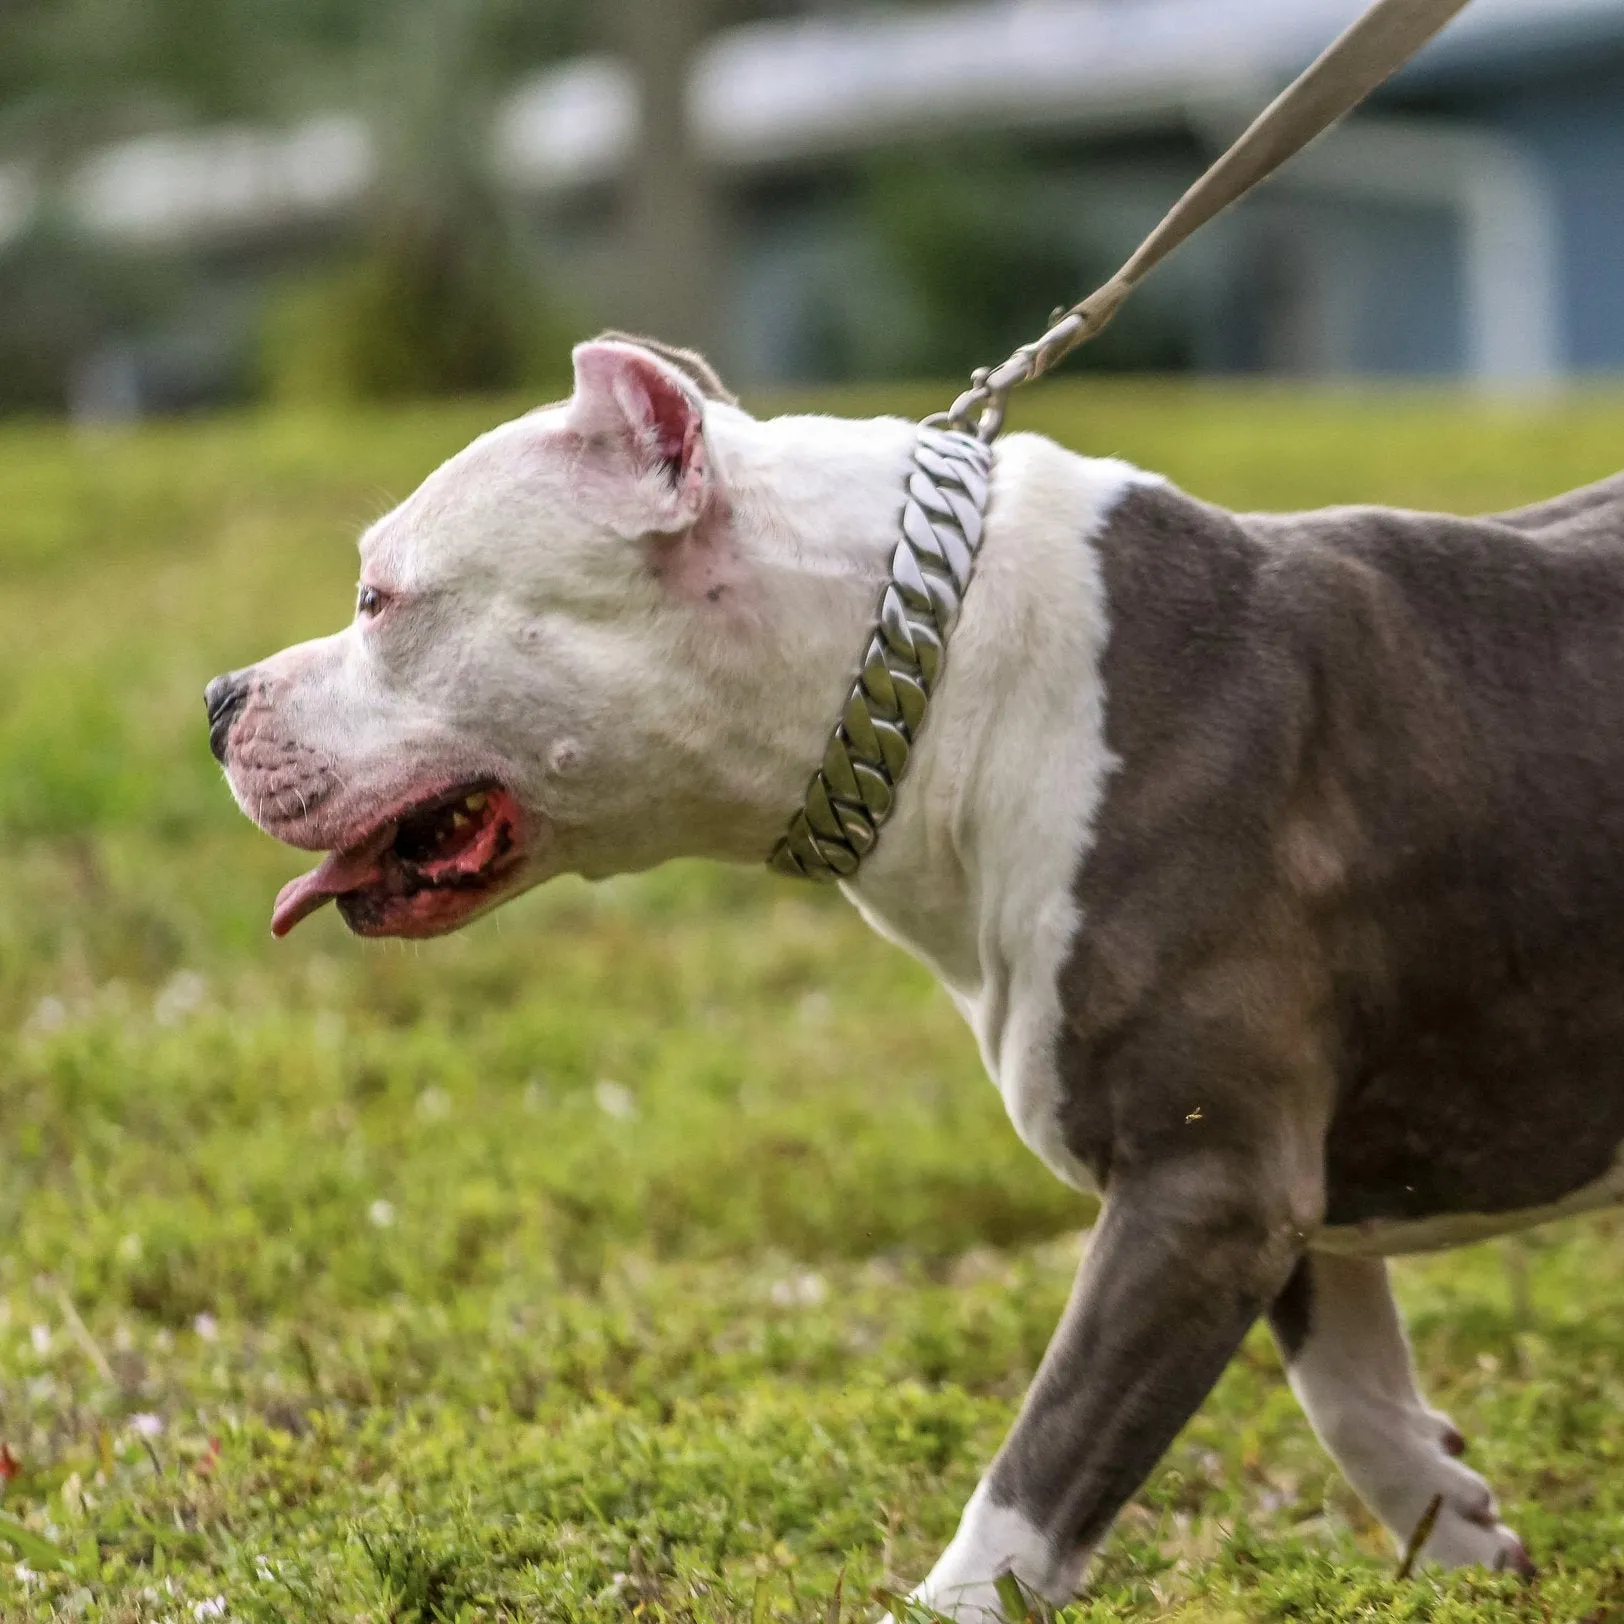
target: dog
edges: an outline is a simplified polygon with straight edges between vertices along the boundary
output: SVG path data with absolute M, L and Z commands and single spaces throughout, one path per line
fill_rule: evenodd
M 968 1021 L 1018 1134 L 1057 1177 L 1104 1201 L 1071 1298 L 1012 1429 L 916 1599 L 960 1621 L 999 1618 L 1002 1575 L 1057 1603 L 1076 1593 L 1087 1559 L 1261 1316 L 1273 1327 L 1293 1387 L 1324 1446 L 1402 1548 L 1434 1513 L 1424 1560 L 1531 1571 L 1454 1426 L 1420 1395 L 1384 1258 L 1471 1241 L 1619 1201 L 1624 1181 L 1624 477 L 1517 512 L 1477 520 L 1358 506 L 1297 515 L 1230 514 L 1130 466 L 1013 433 L 994 447 L 985 540 L 891 819 L 845 891 L 872 925 L 932 967 Z M 918 431 L 903 420 L 752 419 L 695 356 L 612 335 L 576 349 L 574 396 L 490 431 L 365 533 L 354 623 L 209 684 L 210 740 L 244 812 L 282 842 L 328 855 L 276 901 L 277 935 L 329 900 L 360 935 L 426 936 L 453 929 L 561 871 L 601 877 L 687 855 L 759 864 L 802 803 L 875 622 Z

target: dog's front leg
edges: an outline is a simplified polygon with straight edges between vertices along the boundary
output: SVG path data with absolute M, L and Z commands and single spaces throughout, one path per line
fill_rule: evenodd
M 1062 1319 L 1011 1433 L 963 1513 L 957 1534 L 914 1597 L 938 1612 L 967 1624 L 1001 1618 L 997 1582 L 1004 1573 L 1056 1604 L 1074 1594 L 1087 1557 L 1220 1375 L 1255 1318 L 1274 1300 L 1291 1274 L 1302 1241 L 1286 1204 L 1267 1201 L 1259 1171 L 1217 1159 L 1190 1159 L 1147 1173 L 1114 1179 Z

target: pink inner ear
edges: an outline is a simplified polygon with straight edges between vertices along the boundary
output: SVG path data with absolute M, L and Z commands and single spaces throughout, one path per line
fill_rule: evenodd
M 700 405 L 660 362 L 631 346 L 619 343 L 593 343 L 580 346 L 575 353 L 578 416 L 597 429 L 629 431 L 647 456 L 651 452 L 664 462 L 680 463 L 691 444 L 701 418 Z
M 650 422 L 654 431 L 658 452 L 663 459 L 676 464 L 683 461 L 692 436 L 697 432 L 698 419 L 692 403 L 684 391 L 655 369 L 645 369 L 639 379 L 647 396 Z
M 706 474 L 701 410 L 688 392 L 656 364 L 634 357 L 623 377 L 621 396 L 631 417 L 642 428 L 675 488 L 680 499 L 696 503 L 702 497 Z
M 576 392 L 572 416 L 582 432 L 618 439 L 639 468 L 660 475 L 670 494 L 662 499 L 646 488 L 640 499 L 657 507 L 634 522 L 639 531 L 664 534 L 694 522 L 705 505 L 709 481 L 701 403 L 658 360 L 630 345 L 601 342 L 579 346 L 575 352 Z

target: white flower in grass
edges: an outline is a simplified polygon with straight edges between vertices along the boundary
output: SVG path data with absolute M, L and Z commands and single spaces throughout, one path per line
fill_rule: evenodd
M 68 1011 L 65 1002 L 59 997 L 47 995 L 38 1000 L 25 1023 L 25 1031 L 43 1034 L 60 1030 L 67 1023 Z
M 43 1357 L 48 1355 L 52 1346 L 52 1335 L 49 1327 L 43 1324 L 37 1323 L 31 1327 L 30 1337 L 32 1346 L 36 1355 Z
M 772 1283 L 769 1294 L 774 1305 L 782 1308 L 816 1306 L 824 1301 L 827 1295 L 827 1284 L 821 1276 L 812 1272 L 804 1272 Z
M 137 1412 L 129 1418 L 129 1427 L 139 1436 L 150 1439 L 160 1436 L 164 1430 L 164 1422 L 160 1416 L 149 1412 Z
M 382 1229 L 391 1227 L 395 1222 L 396 1210 L 393 1204 L 385 1198 L 374 1199 L 368 1209 L 368 1220 L 376 1227 Z
M 203 977 L 195 971 L 181 970 L 172 975 L 156 996 L 153 1007 L 153 1018 L 158 1025 L 169 1027 L 177 1026 L 199 1010 L 207 996 L 207 985 Z
M 618 1121 L 630 1121 L 638 1115 L 637 1101 L 631 1090 L 621 1083 L 608 1079 L 599 1079 L 594 1086 L 594 1098 L 600 1110 L 606 1115 Z
M 415 1108 L 418 1116 L 425 1121 L 442 1120 L 450 1114 L 452 1101 L 446 1090 L 437 1086 L 430 1086 L 422 1091 L 418 1097 Z
M 226 1603 L 223 1596 L 216 1596 L 195 1604 L 193 1608 L 193 1617 L 199 1621 L 212 1618 L 223 1618 L 226 1614 Z
M 831 1012 L 832 1004 L 828 994 L 821 990 L 815 990 L 803 995 L 797 1006 L 797 1016 L 801 1023 L 811 1026 L 820 1025 L 827 1020 Z
M 218 1323 L 213 1315 L 205 1311 L 200 1313 L 194 1318 L 193 1325 L 194 1331 L 199 1338 L 207 1342 L 214 1342 L 218 1337 Z

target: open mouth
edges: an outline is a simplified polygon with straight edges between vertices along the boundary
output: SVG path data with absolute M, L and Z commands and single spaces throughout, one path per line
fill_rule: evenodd
M 424 800 L 374 827 L 361 841 L 328 856 L 316 869 L 287 884 L 279 895 L 272 917 L 272 933 L 279 937 L 333 899 L 350 930 L 365 936 L 432 936 L 457 928 L 503 893 L 523 860 L 523 816 L 513 796 L 500 786 L 483 782 L 466 784 Z

